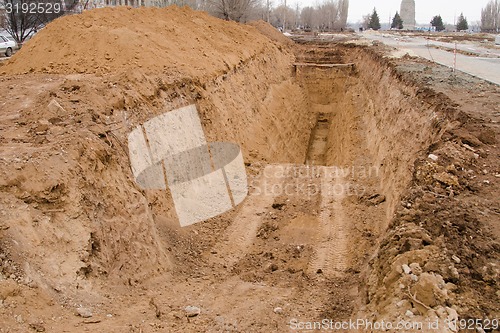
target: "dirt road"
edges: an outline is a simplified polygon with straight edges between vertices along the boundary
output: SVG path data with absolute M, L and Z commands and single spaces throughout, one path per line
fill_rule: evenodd
M 408 50 L 413 54 L 451 68 L 456 67 L 456 69 L 469 74 L 491 82 L 500 85 L 500 59 L 498 55 L 494 50 L 489 52 L 489 54 L 493 53 L 495 56 L 482 57 L 465 55 L 460 52 L 456 54 L 456 63 L 455 56 L 453 52 L 442 50 L 431 46 L 434 44 L 439 45 L 438 43 L 421 38 L 413 37 L 408 37 L 403 40 L 394 38 L 393 36 L 378 34 L 364 34 L 363 36 L 369 39 L 380 41 L 397 49 Z M 460 49 L 464 50 L 468 50 L 469 46 L 465 45 L 459 45 Z

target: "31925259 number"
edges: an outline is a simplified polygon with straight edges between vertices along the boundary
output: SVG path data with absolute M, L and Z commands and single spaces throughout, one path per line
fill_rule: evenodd
M 17 2 L 11 3 L 13 2 L 9 2 L 5 4 L 5 10 L 7 14 L 56 14 L 60 13 L 62 9 L 60 3 L 53 3 L 49 2 L 45 3 L 41 2 L 27 2 L 21 3 Z

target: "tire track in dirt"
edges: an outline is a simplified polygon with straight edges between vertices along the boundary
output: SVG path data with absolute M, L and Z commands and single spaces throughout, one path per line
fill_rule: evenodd
M 330 168 L 325 168 L 322 177 L 321 195 L 319 211 L 319 225 L 318 236 L 315 250 L 309 266 L 309 271 L 312 275 L 320 273 L 326 277 L 341 277 L 348 268 L 349 253 L 348 248 L 348 225 L 342 202 L 345 196 L 345 183 L 341 173 L 338 169 Z M 335 170 L 332 174 L 331 170 Z
M 327 142 L 328 134 L 330 126 L 331 114 L 329 113 L 319 113 L 317 117 L 317 121 L 316 125 L 313 129 L 311 135 L 311 139 L 308 150 L 306 158 L 306 164 L 320 165 L 324 163 L 325 158 L 325 154 L 327 150 Z
M 317 118 L 317 123 L 311 134 L 311 138 L 306 158 L 306 164 L 312 165 L 320 172 L 320 188 L 321 188 L 318 220 L 319 224 L 319 228 L 315 245 L 315 249 L 308 268 L 308 272 L 312 275 L 321 273 L 324 277 L 341 277 L 348 266 L 348 238 L 346 215 L 344 212 L 342 202 L 345 196 L 344 188 L 346 188 L 344 176 L 340 169 L 336 167 L 324 167 L 327 148 L 328 134 L 330 129 L 332 114 L 328 113 L 319 112 Z
M 210 258 L 212 263 L 223 265 L 230 268 L 245 256 L 251 246 L 262 223 L 266 209 L 272 205 L 276 197 L 281 194 L 280 187 L 283 183 L 284 179 L 282 171 L 285 166 L 281 165 L 268 165 L 264 169 L 253 185 L 253 189 L 243 204 L 243 206 L 234 219 L 233 223 L 227 228 L 223 236 L 219 242 L 215 244 L 211 251 L 215 255 Z

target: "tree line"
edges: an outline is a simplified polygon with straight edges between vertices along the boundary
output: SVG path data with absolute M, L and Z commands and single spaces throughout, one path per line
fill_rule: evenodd
M 486 7 L 482 9 L 481 16 L 481 30 L 485 32 L 500 32 L 500 0 L 491 0 L 486 6 Z
M 349 7 L 349 0 L 325 0 L 315 6 L 309 6 L 301 8 L 296 4 L 294 8 L 287 4 L 285 0 L 279 0 L 274 7 L 273 0 L 214 0 L 206 2 L 203 9 L 217 17 L 242 22 L 260 19 L 266 21 L 276 27 L 288 30 L 298 28 L 327 31 L 334 30 L 340 30 L 346 27 Z

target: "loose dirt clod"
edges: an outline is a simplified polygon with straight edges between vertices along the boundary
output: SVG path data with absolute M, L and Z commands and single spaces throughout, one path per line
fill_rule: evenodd
M 198 316 L 201 312 L 201 309 L 197 307 L 193 306 L 186 306 L 184 310 L 185 310 L 187 318 L 188 317 L 194 317 Z
M 80 307 L 76 308 L 76 311 L 79 316 L 84 318 L 88 318 L 92 317 L 92 311 L 90 309 L 83 307 Z

